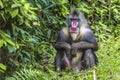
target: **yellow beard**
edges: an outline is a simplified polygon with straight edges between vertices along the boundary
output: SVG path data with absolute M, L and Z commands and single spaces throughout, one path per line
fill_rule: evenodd
M 76 40 L 77 39 L 78 33 L 71 33 L 71 36 L 72 40 Z

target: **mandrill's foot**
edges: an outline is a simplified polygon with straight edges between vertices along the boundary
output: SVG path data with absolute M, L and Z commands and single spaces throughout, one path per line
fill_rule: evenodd
M 79 67 L 75 67 L 74 66 L 73 71 L 80 72 L 81 72 L 81 69 L 77 68 Z
M 57 66 L 56 71 L 60 72 L 58 71 L 61 71 L 60 67 L 58 67 Z

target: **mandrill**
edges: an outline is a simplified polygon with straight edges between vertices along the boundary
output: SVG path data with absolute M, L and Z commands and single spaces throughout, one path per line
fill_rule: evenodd
M 98 45 L 94 36 L 94 34 L 87 22 L 87 21 L 82 13 L 82 12 L 77 9 L 75 9 L 71 11 L 67 18 L 68 26 L 63 28 L 60 32 L 57 38 L 54 46 L 57 51 L 57 53 L 55 57 L 55 69 L 56 71 L 60 71 L 66 68 L 66 67 L 70 67 L 71 68 L 75 71 L 79 72 L 84 69 L 88 69 L 93 66 L 97 64 L 98 60 L 97 55 L 96 57 L 95 51 L 99 50 L 98 49 Z

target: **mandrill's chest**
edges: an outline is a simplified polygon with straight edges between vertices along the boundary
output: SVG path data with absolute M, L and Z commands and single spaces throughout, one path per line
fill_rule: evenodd
M 76 34 L 77 33 L 73 33 L 69 35 L 66 40 L 67 43 L 71 44 L 75 42 L 79 42 L 82 41 L 82 37 L 80 33 Z
M 81 36 L 82 33 L 81 32 L 75 33 L 70 33 L 68 28 L 65 28 L 62 30 L 64 34 L 63 40 L 64 39 L 63 41 L 65 41 L 71 44 L 74 42 L 78 42 L 82 40 L 82 34 Z
M 81 37 L 79 33 L 70 33 L 70 36 L 72 41 L 76 41 L 77 40 L 81 38 L 79 37 Z

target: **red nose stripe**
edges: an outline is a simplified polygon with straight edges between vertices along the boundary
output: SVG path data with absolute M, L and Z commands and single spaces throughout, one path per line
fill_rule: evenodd
M 73 24 L 72 27 L 76 27 L 77 20 L 73 20 Z
M 76 29 L 77 20 L 72 20 L 71 31 L 71 32 L 75 33 L 73 32 L 76 32 L 77 28 Z

